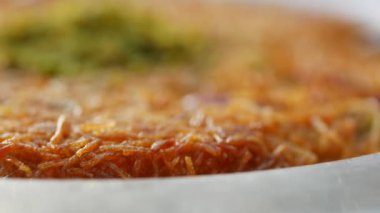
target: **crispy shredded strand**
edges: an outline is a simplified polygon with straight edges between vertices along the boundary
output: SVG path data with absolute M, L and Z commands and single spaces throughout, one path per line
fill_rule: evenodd
M 60 115 L 57 120 L 56 129 L 53 136 L 50 139 L 50 145 L 55 145 L 60 144 L 63 138 L 64 134 L 65 130 L 66 131 L 65 127 L 66 123 L 66 116 L 64 115 Z

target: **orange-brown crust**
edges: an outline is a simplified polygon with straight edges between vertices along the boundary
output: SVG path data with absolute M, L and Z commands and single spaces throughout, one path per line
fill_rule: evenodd
M 0 86 L 0 177 L 52 178 L 120 178 L 192 175 L 226 173 L 304 165 L 346 158 L 379 151 L 380 140 L 380 79 L 378 57 L 365 46 L 352 28 L 345 24 L 324 19 L 306 17 L 276 10 L 265 9 L 266 12 L 250 13 L 250 9 L 194 5 L 172 9 L 160 8 L 168 17 L 182 15 L 178 20 L 184 24 L 199 24 L 198 18 L 205 20 L 203 27 L 221 44 L 216 64 L 207 74 L 191 73 L 157 73 L 146 75 L 121 74 L 102 78 L 54 79 L 5 73 L 1 74 Z M 189 22 L 197 11 L 198 17 Z M 223 26 L 215 24 L 222 21 Z

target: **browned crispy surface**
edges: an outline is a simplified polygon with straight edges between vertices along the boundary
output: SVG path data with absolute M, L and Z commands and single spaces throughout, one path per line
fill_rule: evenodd
M 156 4 L 155 8 L 171 19 L 175 18 L 180 27 L 195 26 L 213 36 L 218 47 L 214 64 L 207 73 L 192 72 L 160 73 L 137 75 L 129 74 L 73 79 L 60 78 L 54 79 L 5 73 L 1 74 L 0 87 L 0 176 L 8 177 L 59 178 L 119 178 L 210 174 L 257 170 L 303 165 L 346 158 L 379 151 L 380 135 L 380 112 L 379 103 L 380 89 L 379 58 L 362 40 L 351 27 L 343 23 L 322 18 L 309 17 L 275 9 L 206 4 L 185 2 L 165 7 Z

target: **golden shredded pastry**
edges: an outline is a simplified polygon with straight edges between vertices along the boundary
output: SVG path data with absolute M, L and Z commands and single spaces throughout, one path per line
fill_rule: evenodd
M 151 2 L 152 6 L 169 18 L 178 21 L 183 26 L 197 26 L 214 38 L 218 46 L 215 61 L 208 72 L 158 72 L 154 73 L 102 75 L 90 77 L 67 78 L 63 77 L 49 78 L 5 72 L 0 72 L 0 177 L 49 178 L 122 178 L 197 175 L 262 170 L 311 164 L 342 159 L 377 152 L 380 146 L 380 58 L 348 24 L 322 18 L 308 17 L 274 9 L 192 3 L 178 3 L 178 7 L 164 7 Z

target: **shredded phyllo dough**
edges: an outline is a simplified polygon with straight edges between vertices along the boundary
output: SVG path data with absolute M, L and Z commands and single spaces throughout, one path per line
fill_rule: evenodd
M 52 78 L 32 73 L 14 72 L 7 70 L 0 72 L 0 177 L 47 178 L 123 178 L 180 176 L 227 173 L 260 170 L 306 165 L 342 159 L 378 152 L 380 147 L 380 57 L 350 26 L 336 21 L 304 16 L 268 8 L 242 8 L 238 6 L 186 2 L 175 7 L 166 7 L 163 0 L 160 4 L 146 0 L 147 4 L 183 28 L 196 27 L 215 40 L 214 60 L 204 72 L 188 72 L 185 64 L 175 72 L 130 73 L 126 72 L 73 77 L 61 76 Z

